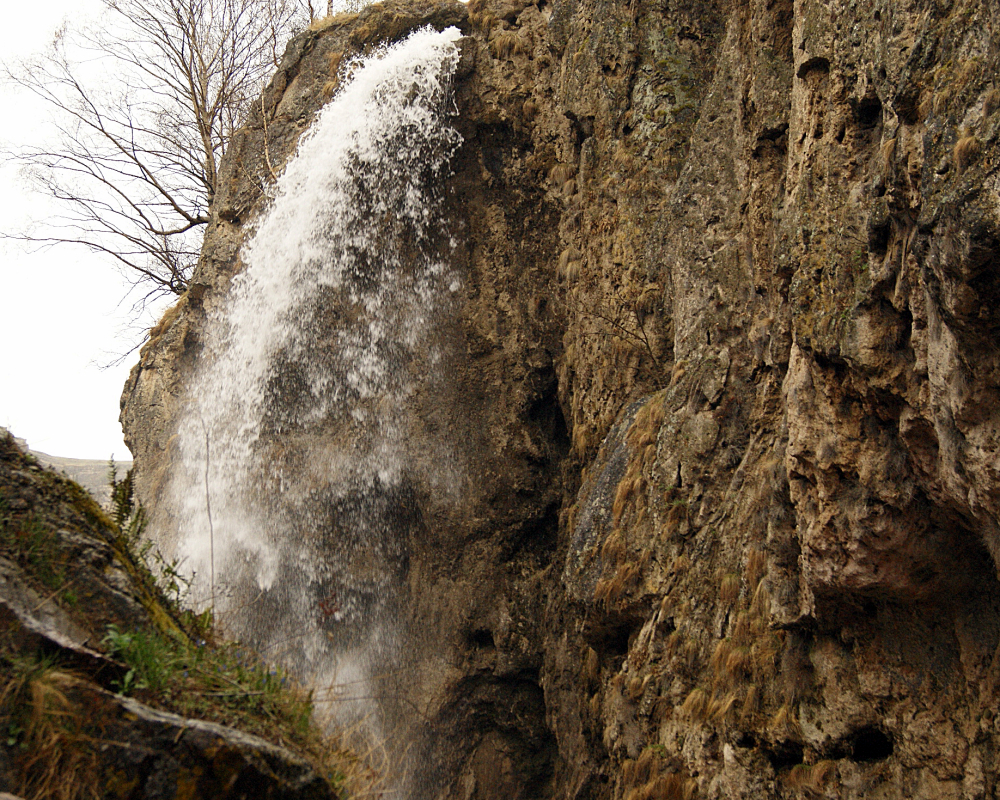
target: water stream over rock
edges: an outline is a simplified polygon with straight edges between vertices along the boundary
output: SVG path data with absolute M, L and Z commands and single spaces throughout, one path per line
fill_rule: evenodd
M 317 686 L 318 708 L 341 723 L 361 720 L 378 729 L 379 677 L 397 664 L 394 604 L 407 567 L 407 540 L 421 533 L 412 495 L 405 409 L 409 397 L 438 380 L 440 356 L 432 333 L 450 314 L 462 282 L 448 263 L 456 244 L 439 214 L 440 188 L 461 137 L 449 124 L 451 79 L 458 60 L 457 28 L 440 33 L 427 29 L 348 67 L 341 89 L 316 120 L 274 187 L 272 201 L 242 253 L 244 268 L 210 323 L 207 346 L 178 433 L 179 454 L 170 479 L 175 500 L 179 555 L 194 576 L 194 593 L 200 606 L 214 605 L 224 630 L 294 668 Z M 449 471 L 447 453 L 439 453 L 435 475 L 421 475 L 443 493 L 454 491 L 461 477 Z

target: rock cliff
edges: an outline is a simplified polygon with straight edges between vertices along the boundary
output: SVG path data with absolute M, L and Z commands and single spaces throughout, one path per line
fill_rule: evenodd
M 445 190 L 446 215 L 459 233 L 460 308 L 443 334 L 450 382 L 412 401 L 414 452 L 449 453 L 463 478 L 457 495 L 438 492 L 414 466 L 401 583 L 407 669 L 384 694 L 397 722 L 387 747 L 416 742 L 419 796 L 445 798 L 986 798 L 997 792 L 1000 682 L 1000 471 L 1000 346 L 1000 210 L 997 163 L 1000 122 L 1000 9 L 984 0 L 752 0 L 748 2 L 669 0 L 475 0 L 469 6 L 386 3 L 330 20 L 295 40 L 249 123 L 230 145 L 199 269 L 188 293 L 152 332 L 123 394 L 123 420 L 144 502 L 159 515 L 179 406 L 202 347 L 204 320 L 241 268 L 239 246 L 264 204 L 262 191 L 337 85 L 343 59 L 424 26 L 458 25 L 465 35 L 454 92 L 462 143 Z

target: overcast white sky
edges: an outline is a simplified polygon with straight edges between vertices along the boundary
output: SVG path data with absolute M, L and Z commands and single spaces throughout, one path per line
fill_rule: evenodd
M 131 457 L 123 442 L 118 420 L 119 399 L 127 374 L 138 355 L 132 353 L 121 366 L 101 369 L 140 340 L 137 330 L 128 330 L 131 302 L 123 299 L 129 287 L 110 263 L 71 246 L 30 254 L 14 243 L 0 241 L 0 424 L 27 440 L 33 449 L 64 457 L 125 460 Z M 4 25 L 0 27 L 0 57 L 5 61 L 44 49 L 63 19 L 82 22 L 100 8 L 99 0 L 49 0 L 36 4 L 23 4 L 5 9 Z M 34 142 L 45 135 L 46 109 L 0 82 L 0 143 Z M 22 180 L 13 166 L 0 166 L 0 231 L 15 232 L 32 217 L 45 217 L 49 205 Z

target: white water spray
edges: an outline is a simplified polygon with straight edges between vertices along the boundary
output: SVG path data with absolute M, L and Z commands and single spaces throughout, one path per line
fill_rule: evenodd
M 179 530 L 178 551 L 195 575 L 194 589 L 200 605 L 214 604 L 227 630 L 320 684 L 331 680 L 350 687 L 337 701 L 378 695 L 377 672 L 395 664 L 393 603 L 406 569 L 407 540 L 421 531 L 408 481 L 407 430 L 402 412 L 411 394 L 435 379 L 437 355 L 430 334 L 449 313 L 460 283 L 447 261 L 455 245 L 441 223 L 439 190 L 461 137 L 447 122 L 451 112 L 450 81 L 458 60 L 457 28 L 440 33 L 426 29 L 356 65 L 341 91 L 324 109 L 277 182 L 271 203 L 241 255 L 246 268 L 235 278 L 228 298 L 209 319 L 206 346 L 178 434 L 180 458 L 171 477 Z M 374 713 L 371 705 L 338 701 L 332 709 L 354 718 Z

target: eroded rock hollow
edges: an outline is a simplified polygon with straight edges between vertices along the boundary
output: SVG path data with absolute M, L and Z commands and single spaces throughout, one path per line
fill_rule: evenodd
M 249 122 L 230 145 L 200 264 L 189 291 L 155 328 L 124 391 L 122 416 L 143 501 L 161 527 L 178 523 L 165 493 L 177 454 L 178 419 L 205 351 L 205 325 L 244 266 L 239 250 L 267 206 L 266 191 L 318 113 L 347 79 L 343 63 L 425 26 L 461 29 L 451 123 L 463 139 L 437 188 L 456 294 L 435 324 L 435 374 L 390 409 L 408 441 L 404 482 L 381 496 L 392 540 L 354 563 L 389 574 L 397 637 L 377 689 L 387 747 L 405 767 L 411 796 L 455 800 L 498 798 L 987 798 L 997 793 L 1000 683 L 1000 470 L 1000 197 L 998 191 L 1000 8 L 982 0 L 676 2 L 599 0 L 388 4 L 333 19 L 295 39 Z M 346 433 L 318 425 L 290 441 L 278 423 L 260 434 L 289 480 L 300 474 L 318 498 L 324 491 L 323 447 Z M 336 641 L 328 597 L 316 595 L 311 618 Z M 335 326 L 305 345 L 322 353 Z M 331 534 L 329 553 L 349 547 Z

